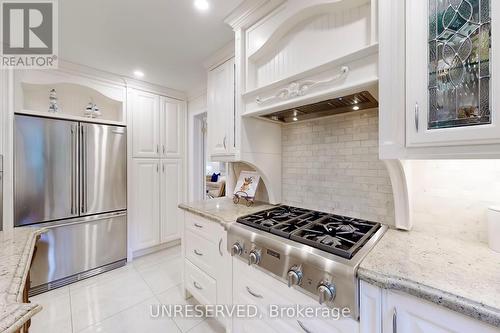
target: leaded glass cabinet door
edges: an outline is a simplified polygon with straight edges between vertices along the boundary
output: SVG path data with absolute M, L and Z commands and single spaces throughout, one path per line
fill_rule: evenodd
M 494 92 L 499 92 L 498 44 L 500 19 L 498 12 L 500 1 L 496 0 L 407 0 L 406 27 L 406 98 L 407 102 L 406 119 L 407 146 L 438 146 L 479 144 L 500 142 L 500 130 L 497 111 L 498 100 Z

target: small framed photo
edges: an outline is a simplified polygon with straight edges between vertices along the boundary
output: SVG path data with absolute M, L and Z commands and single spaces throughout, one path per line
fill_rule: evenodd
M 260 179 L 260 174 L 256 172 L 252 171 L 242 171 L 239 176 L 234 192 L 234 195 L 238 197 L 244 197 L 251 200 L 255 197 L 256 192 Z

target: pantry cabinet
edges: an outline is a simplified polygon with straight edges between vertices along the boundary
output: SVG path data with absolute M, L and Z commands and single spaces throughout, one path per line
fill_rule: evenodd
M 160 198 L 161 202 L 160 209 L 160 242 L 163 243 L 180 238 L 182 215 L 180 210 L 178 207 L 182 200 L 182 183 L 183 175 L 182 160 L 173 159 L 171 160 L 164 160 L 161 162 L 160 185 Z
M 380 98 L 380 154 L 382 159 L 445 158 L 498 158 L 500 154 L 500 118 L 498 114 L 500 103 L 495 93 L 500 87 L 500 79 L 496 74 L 500 65 L 500 2 L 489 0 L 452 1 L 424 0 L 409 0 L 398 2 L 381 0 L 379 8 L 380 60 L 379 76 Z
M 131 121 L 132 133 L 132 153 L 134 158 L 178 158 L 182 156 L 183 152 L 185 117 L 185 102 L 151 93 L 133 89 L 130 89 L 128 96 L 129 102 L 129 112 Z
M 208 85 L 207 89 L 208 105 L 207 119 L 208 129 L 208 136 L 207 140 L 209 157 L 214 161 L 226 161 L 233 160 L 237 152 L 237 146 L 236 141 L 237 137 L 236 128 L 235 89 L 235 66 L 234 57 L 208 72 Z
M 129 207 L 130 220 L 132 224 L 132 243 L 133 250 L 139 250 L 158 245 L 160 241 L 160 185 L 160 175 L 159 171 L 160 165 L 160 161 L 156 159 L 133 159 L 130 168 L 131 169 L 132 181 L 129 185 L 130 189 L 129 193 L 131 205 Z
M 131 248 L 132 252 L 146 250 L 181 238 L 181 217 L 178 206 L 183 200 L 185 183 L 183 169 L 184 165 L 185 145 L 186 111 L 184 101 L 137 89 L 129 89 L 128 95 L 129 133 L 131 133 L 128 144 L 131 149 L 129 163 L 129 183 L 131 187 L 129 205 L 129 222 L 132 235 Z
M 138 90 L 133 90 L 128 94 L 129 106 L 129 113 L 131 117 L 132 133 L 132 147 L 133 157 L 138 158 L 154 158 L 159 156 L 160 138 L 160 99 L 158 95 Z
M 424 300 L 418 298 L 401 292 L 385 290 L 361 281 L 360 304 L 361 314 L 360 312 L 361 333 L 417 333 L 421 332 L 432 333 L 468 333 L 472 332 L 493 333 L 498 333 L 500 330 L 479 321 Z
M 133 223 L 133 250 L 136 251 L 145 249 L 180 238 L 182 216 L 179 211 L 178 205 L 181 203 L 183 191 L 182 186 L 183 173 L 182 172 L 182 160 L 137 159 L 133 159 L 132 166 L 132 182 L 131 186 L 132 204 L 130 208 L 131 220 Z

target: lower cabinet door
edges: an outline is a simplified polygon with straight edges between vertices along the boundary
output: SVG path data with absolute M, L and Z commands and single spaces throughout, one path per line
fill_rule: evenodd
M 172 241 L 181 237 L 181 223 L 183 216 L 181 211 L 178 207 L 182 198 L 182 180 L 183 176 L 182 171 L 182 160 L 163 160 L 161 163 L 161 190 L 160 197 L 161 201 L 160 208 L 161 220 L 160 227 L 161 243 Z
M 384 308 L 384 315 L 383 319 L 384 327 L 383 333 L 390 333 L 394 332 L 401 333 L 470 333 L 474 332 L 489 333 L 500 333 L 499 329 L 465 316 L 461 314 L 447 309 L 426 301 L 407 295 L 400 294 L 395 292 L 388 292 Z
M 130 221 L 132 225 L 133 235 L 133 250 L 135 251 L 148 248 L 160 244 L 160 211 L 159 207 L 160 199 L 160 189 L 159 185 L 160 177 L 160 164 L 159 160 L 151 159 L 132 159 L 132 173 L 131 190 L 129 194 L 130 198 Z

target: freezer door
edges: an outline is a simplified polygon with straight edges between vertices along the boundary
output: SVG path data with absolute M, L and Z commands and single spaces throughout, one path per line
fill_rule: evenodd
M 78 156 L 77 152 L 78 128 L 78 123 L 74 122 L 20 115 L 15 115 L 14 157 L 14 225 L 19 226 L 78 216 Z
M 49 230 L 42 234 L 36 245 L 37 249 L 30 272 L 31 282 L 31 287 L 35 288 L 59 280 L 122 260 L 126 258 L 127 240 L 127 233 L 126 212 L 122 212 L 85 217 L 81 217 L 65 221 L 40 225 Z
M 127 173 L 126 130 L 124 127 L 81 123 L 81 158 L 80 215 L 89 215 L 126 209 Z

